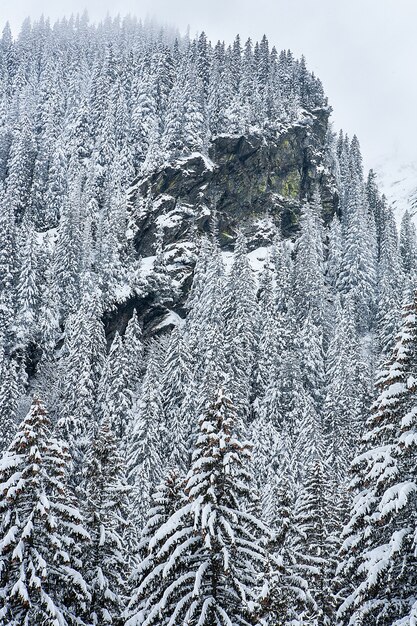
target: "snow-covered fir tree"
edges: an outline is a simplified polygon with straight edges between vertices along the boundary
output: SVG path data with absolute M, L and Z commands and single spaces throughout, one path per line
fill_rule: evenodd
M 162 452 L 164 443 L 168 435 L 165 430 L 164 411 L 162 397 L 160 366 L 156 345 L 150 351 L 146 373 L 143 381 L 141 397 L 137 406 L 133 408 L 135 415 L 128 437 L 127 462 L 127 467 L 129 482 L 132 486 L 132 493 L 134 514 L 138 517 L 137 524 L 140 529 L 148 511 L 152 490 L 160 481 L 163 475 Z
M 412 624 L 416 615 L 414 568 L 415 551 L 414 518 L 416 484 L 414 451 L 415 439 L 415 409 L 417 349 L 416 300 L 415 295 L 411 302 L 404 308 L 403 321 L 390 358 L 379 374 L 377 384 L 378 396 L 373 405 L 372 414 L 368 421 L 368 427 L 363 439 L 361 453 L 352 462 L 352 487 L 354 498 L 349 521 L 344 530 L 343 557 L 341 573 L 346 596 L 338 609 L 341 623 L 350 623 L 360 615 L 364 623 L 376 623 L 394 625 Z
M 69 485 L 69 472 L 70 456 L 64 444 L 53 437 L 51 423 L 46 411 L 40 400 L 35 398 L 29 412 L 19 427 L 0 464 L 1 500 L 0 508 L 1 516 L 0 580 L 2 602 L 0 608 L 0 615 L 3 623 L 13 625 L 36 624 L 72 626 L 89 623 L 90 594 L 83 576 L 83 552 L 89 541 L 89 536 Z
M 249 493 L 249 479 L 250 449 L 248 444 L 239 442 L 234 435 L 235 409 L 220 389 L 213 403 L 199 418 L 199 433 L 184 487 L 184 501 L 165 522 L 163 515 L 154 527 L 147 544 L 148 553 L 139 568 L 136 605 L 129 607 L 130 617 L 128 625 L 153 624 L 199 623 L 203 626 L 218 622 L 249 624 L 255 624 L 257 620 L 257 575 L 264 566 L 265 555 L 258 538 L 265 529 L 261 522 L 245 511 L 245 501 Z
M 129 488 L 126 481 L 126 473 L 118 447 L 118 440 L 111 427 L 109 418 L 104 416 L 87 456 L 84 477 L 86 500 L 84 504 L 86 523 L 90 536 L 90 542 L 85 553 L 85 572 L 91 595 L 90 610 L 90 620 L 92 624 L 121 624 L 127 593 L 127 576 L 130 559 L 129 551 L 135 548 L 131 540 L 133 532 L 129 518 Z

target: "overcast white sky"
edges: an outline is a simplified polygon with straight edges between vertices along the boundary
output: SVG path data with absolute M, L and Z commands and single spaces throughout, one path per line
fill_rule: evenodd
M 366 164 L 370 166 L 379 162 L 386 154 L 392 161 L 417 163 L 417 35 L 417 0 L 204 0 L 49 0 L 0 0 L 0 26 L 9 20 L 15 33 L 26 16 L 37 18 L 43 13 L 52 20 L 88 9 L 91 20 L 97 21 L 108 13 L 124 15 L 130 13 L 140 17 L 156 17 L 161 21 L 177 25 L 182 32 L 189 25 L 192 33 L 205 30 L 212 40 L 223 39 L 230 42 L 238 31 L 244 37 L 260 38 L 264 32 L 278 49 L 289 48 L 298 56 L 304 53 L 309 67 L 321 78 L 334 111 L 333 117 L 336 128 L 342 127 L 350 134 L 356 133 L 361 142 Z

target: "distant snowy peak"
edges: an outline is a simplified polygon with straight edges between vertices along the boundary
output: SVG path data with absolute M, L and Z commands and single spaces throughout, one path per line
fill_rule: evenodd
M 393 207 L 398 221 L 400 221 L 402 216 L 407 209 L 411 211 L 417 220 L 417 161 L 408 163 L 399 163 L 387 158 L 382 160 L 375 170 L 377 172 L 381 191 L 386 195 Z

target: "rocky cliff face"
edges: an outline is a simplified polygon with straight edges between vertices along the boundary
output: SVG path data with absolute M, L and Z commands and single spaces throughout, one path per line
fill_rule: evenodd
M 297 229 L 302 202 L 311 197 L 316 188 L 320 193 L 323 209 L 323 219 L 327 222 L 338 208 L 338 197 L 334 177 L 325 164 L 326 139 L 329 111 L 319 109 L 292 126 L 282 127 L 281 132 L 216 137 L 209 147 L 209 158 L 197 153 L 179 159 L 147 177 L 138 178 L 131 187 L 129 194 L 129 209 L 131 217 L 131 230 L 137 252 L 145 259 L 145 265 L 150 265 L 156 253 L 157 241 L 162 249 L 166 268 L 178 288 L 165 299 L 150 291 L 140 302 L 131 300 L 122 305 L 112 323 L 122 324 L 135 305 L 142 313 L 145 329 L 156 329 L 169 311 L 180 312 L 191 282 L 199 234 L 210 232 L 213 212 L 215 210 L 221 249 L 232 250 L 237 228 L 244 229 L 250 250 L 269 245 L 273 236 L 273 223 L 277 226 L 285 237 L 293 236 Z

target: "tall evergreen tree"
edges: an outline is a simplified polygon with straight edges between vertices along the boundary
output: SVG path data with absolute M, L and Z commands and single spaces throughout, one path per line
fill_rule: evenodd
M 320 223 L 316 208 L 310 204 L 303 206 L 303 211 L 300 219 L 301 225 L 300 235 L 296 243 L 296 257 L 294 266 L 295 288 L 295 301 L 297 317 L 301 324 L 307 315 L 311 316 L 312 321 L 319 327 L 324 323 L 325 286 L 324 281 L 324 257 Z
M 243 233 L 239 233 L 236 241 L 233 264 L 225 286 L 225 317 L 227 350 L 226 356 L 230 370 L 230 391 L 232 400 L 243 418 L 248 416 L 250 408 L 251 386 L 251 377 L 254 364 L 254 358 L 257 340 L 255 332 L 258 313 L 256 298 L 256 288 L 253 272 L 248 260 L 246 242 Z
M 382 205 L 384 210 L 381 216 L 382 223 L 380 227 L 380 261 L 378 267 L 379 278 L 378 301 L 377 324 L 379 347 L 382 358 L 386 358 L 390 355 L 400 322 L 404 283 L 404 276 L 401 270 L 401 261 L 398 246 L 398 240 L 395 219 L 391 209 Z
M 16 305 L 15 300 L 15 278 L 17 270 L 16 257 L 16 236 L 15 219 L 11 199 L 1 188 L 0 191 L 0 303 L 1 305 L 0 312 L 3 328 L 10 325 L 10 320 L 13 316 Z
M 264 621 L 268 626 L 278 624 L 296 624 L 302 622 L 304 613 L 315 606 L 309 587 L 307 579 L 309 568 L 305 566 L 306 558 L 300 551 L 298 543 L 300 531 L 295 522 L 295 509 L 296 487 L 292 469 L 290 443 L 289 436 L 282 434 L 278 445 L 274 451 L 268 481 L 267 500 L 265 504 L 265 513 L 268 524 L 271 530 L 271 535 L 267 542 L 268 566 L 262 581 L 264 586 L 261 595 L 265 615 Z
M 126 385 L 126 379 L 128 379 L 128 371 L 129 367 L 125 346 L 119 333 L 116 333 L 109 351 L 100 381 L 99 396 L 98 401 L 101 406 L 98 407 L 101 414 L 109 420 L 112 429 L 119 441 L 123 441 L 125 438 L 130 426 L 130 412 L 133 402 L 133 390 Z
M 23 345 L 35 339 L 35 331 L 39 314 L 40 302 L 38 271 L 38 263 L 37 248 L 35 238 L 34 226 L 27 214 L 26 214 L 21 226 L 21 230 L 22 242 L 20 247 L 21 253 L 19 272 L 19 278 L 16 295 L 18 300 L 18 312 L 16 324 L 16 334 L 18 339 Z
M 142 584 L 145 572 L 152 573 L 161 561 L 156 550 L 149 551 L 149 545 L 156 531 L 171 518 L 182 505 L 184 499 L 183 486 L 176 471 L 169 470 L 163 481 L 158 485 L 152 495 L 151 506 L 148 511 L 146 522 L 140 534 L 139 549 L 139 565 L 134 568 L 129 581 L 129 586 L 132 592 L 125 614 L 126 620 L 126 626 L 132 626 L 143 622 L 146 609 L 150 604 L 147 597 L 147 589 Z
M 416 271 L 417 257 L 417 242 L 415 225 L 413 224 L 410 212 L 406 210 L 402 218 L 401 224 L 399 244 L 402 266 L 404 273 L 413 280 Z
M 416 484 L 415 467 L 413 460 L 415 436 L 415 406 L 417 338 L 416 313 L 417 302 L 415 298 L 405 307 L 403 320 L 391 358 L 379 375 L 377 383 L 378 397 L 375 401 L 363 441 L 361 454 L 355 458 L 352 464 L 353 473 L 352 488 L 354 495 L 350 519 L 344 531 L 342 580 L 344 584 L 344 598 L 339 609 L 340 623 L 351 623 L 355 619 L 360 619 L 366 623 L 379 623 L 387 626 L 413 623 L 415 608 L 415 550 L 414 519 Z
M 187 447 L 191 433 L 193 416 L 188 414 L 189 404 L 189 394 L 193 385 L 189 350 L 181 329 L 177 327 L 172 331 L 164 367 L 164 375 L 162 383 L 165 426 L 166 430 L 165 445 L 165 457 L 169 466 L 178 470 L 185 471 L 188 465 L 188 452 Z
M 127 387 L 134 393 L 137 389 L 138 385 L 144 369 L 143 358 L 142 332 L 138 317 L 136 310 L 135 310 L 127 325 L 124 337 L 124 346 L 128 370 L 127 370 L 126 374 L 128 378 L 128 383 Z
M 325 395 L 323 409 L 323 423 L 326 446 L 326 459 L 335 476 L 339 486 L 346 486 L 348 478 L 348 469 L 356 448 L 358 433 L 361 429 L 361 411 L 363 404 L 359 401 L 363 391 L 360 387 L 358 377 L 358 359 L 355 327 L 349 319 L 351 312 L 348 308 L 343 308 L 337 298 L 335 309 L 335 319 L 326 356 L 326 363 L 325 368 L 326 374 Z
M 335 547 L 332 543 L 330 509 L 328 486 L 330 480 L 324 464 L 318 456 L 306 464 L 305 478 L 297 497 L 294 514 L 294 523 L 297 529 L 297 533 L 293 541 L 293 551 L 298 562 L 304 569 L 309 591 L 313 600 L 313 604 L 308 603 L 303 609 L 301 615 L 305 621 L 319 625 L 331 625 L 333 619 L 335 604 L 331 591 L 332 582 L 335 574 L 336 563 L 334 558 Z
M 128 549 L 134 549 L 132 542 L 132 531 L 129 520 L 129 489 L 127 485 L 122 459 L 118 449 L 116 438 L 111 429 L 109 419 L 104 418 L 92 443 L 91 448 L 87 456 L 84 476 L 86 496 L 86 523 L 91 539 L 85 558 L 85 571 L 91 594 L 90 612 L 92 625 L 107 624 L 118 625 L 123 623 L 122 616 L 126 599 L 130 557 Z
M 65 355 L 60 362 L 64 369 L 60 395 L 62 413 L 59 417 L 57 425 L 62 437 L 67 441 L 74 456 L 75 475 L 80 477 L 81 467 L 88 444 L 89 437 L 96 427 L 96 416 L 94 411 L 97 391 L 104 364 L 105 346 L 104 328 L 100 317 L 101 313 L 100 294 L 96 291 L 90 294 L 87 290 L 91 283 L 86 283 L 85 292 L 80 309 L 67 320 L 64 336 L 64 343 Z
M 264 565 L 264 554 L 257 537 L 264 531 L 263 525 L 251 515 L 244 512 L 244 502 L 249 493 L 248 465 L 250 452 L 247 444 L 242 444 L 233 436 L 234 408 L 220 390 L 210 408 L 199 419 L 200 429 L 185 487 L 187 501 L 164 523 L 158 525 L 148 543 L 148 558 L 142 562 L 138 591 L 139 602 L 128 622 L 129 626 L 144 624 L 156 624 L 198 623 L 202 626 L 217 623 L 236 623 L 247 625 L 256 623 L 257 574 Z
M 0 354 L 1 362 L 1 367 L 0 372 L 1 376 L 0 391 L 0 449 L 5 450 L 13 437 L 17 428 L 17 415 L 19 395 L 18 366 L 15 360 L 5 356 L 4 348 Z
M 2 459 L 0 466 L 1 499 L 0 504 L 1 519 L 0 578 L 2 604 L 0 610 L 1 622 L 16 626 L 23 624 L 77 626 L 88 623 L 87 615 L 90 596 L 82 575 L 83 569 L 81 558 L 83 547 L 89 538 L 73 495 L 68 487 L 68 467 L 70 460 L 67 448 L 52 436 L 50 420 L 40 400 L 34 399 L 30 411 L 23 421 Z
M 376 260 L 377 244 L 374 217 L 368 211 L 362 183 L 356 172 L 350 183 L 347 206 L 343 224 L 345 240 L 341 270 L 337 286 L 339 291 L 343 294 L 349 294 L 354 305 L 357 325 L 361 333 L 369 330 L 372 326 L 375 314 L 376 286 Z M 356 162 L 359 157 L 354 160 Z
M 129 482 L 132 487 L 132 505 L 136 519 L 137 528 L 141 528 L 145 519 L 154 487 L 160 482 L 164 470 L 163 459 L 163 444 L 166 440 L 166 434 L 164 430 L 164 415 L 161 391 L 160 364 L 157 357 L 156 346 L 154 345 L 150 353 L 146 372 L 143 382 L 140 399 L 134 410 L 132 425 L 128 440 L 127 465 Z

